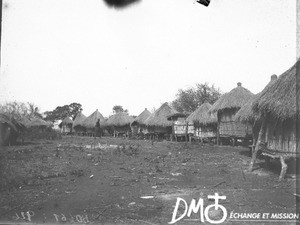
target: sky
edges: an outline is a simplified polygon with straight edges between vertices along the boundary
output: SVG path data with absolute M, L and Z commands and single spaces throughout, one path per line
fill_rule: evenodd
M 212 0 L 208 8 L 192 0 L 143 0 L 131 7 L 120 10 L 107 7 L 102 0 L 3 0 L 0 87 L 0 104 L 8 101 L 33 102 L 43 111 L 53 110 L 57 107 L 75 102 L 82 104 L 83 112 L 87 117 L 97 109 L 106 117 L 112 114 L 113 105 L 121 105 L 132 115 L 139 115 L 146 107 L 150 110 L 159 108 L 162 103 L 173 101 L 179 89 L 185 89 L 193 86 L 197 83 L 206 83 L 213 84 L 225 93 L 236 87 L 238 82 L 255 94 L 262 90 L 269 81 L 272 74 L 280 75 L 296 62 L 296 0 Z

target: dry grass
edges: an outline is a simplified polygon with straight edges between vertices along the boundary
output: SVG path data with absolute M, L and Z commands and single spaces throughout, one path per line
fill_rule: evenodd
M 147 107 L 139 116 L 134 119 L 131 125 L 139 124 L 141 125 L 145 125 L 145 122 L 147 119 L 151 114 L 147 109 Z
M 300 90 L 296 88 L 297 79 L 296 81 L 297 67 L 300 67 L 300 62 L 299 61 L 295 64 L 288 70 L 278 77 L 277 81 L 268 86 L 262 91 L 260 95 L 253 103 L 253 109 L 256 111 L 269 113 L 272 117 L 283 121 L 290 118 L 296 118 L 297 114 L 300 115 L 296 108 L 297 108 L 296 103 L 300 98 Z
M 205 102 L 195 111 L 186 119 L 189 122 L 191 122 L 205 125 L 210 124 L 217 123 L 217 117 L 215 113 L 210 113 L 209 110 L 210 110 L 212 106 L 207 102 Z
M 169 121 L 168 122 L 167 117 L 172 114 L 176 113 L 178 112 L 167 104 L 169 103 L 166 102 L 158 109 L 152 114 L 151 114 L 145 122 L 147 126 L 154 126 L 161 127 L 172 126 L 173 121 Z
M 86 118 L 83 122 L 83 126 L 87 128 L 94 128 L 99 118 L 100 122 L 104 120 L 104 118 L 102 114 L 98 111 L 98 108 L 96 111 Z
M 227 109 L 240 108 L 245 104 L 246 104 L 248 100 L 254 96 L 254 94 L 252 93 L 247 89 L 241 86 L 241 83 L 238 83 L 238 86 L 230 91 L 231 92 L 226 93 L 219 98 L 213 105 L 210 110 L 211 112 L 215 112 L 220 111 Z

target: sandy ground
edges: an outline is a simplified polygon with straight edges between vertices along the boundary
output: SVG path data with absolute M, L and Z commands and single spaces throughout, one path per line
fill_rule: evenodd
M 271 167 L 266 167 L 263 160 L 258 160 L 255 169 L 252 173 L 247 172 L 250 159 L 249 149 L 240 147 L 216 146 L 206 144 L 162 141 L 152 143 L 148 141 L 106 137 L 99 139 L 84 137 L 64 137 L 60 140 L 35 142 L 20 146 L 3 147 L 0 152 L 0 223 L 43 223 L 102 224 L 167 224 L 171 221 L 173 212 L 178 219 L 182 214 L 187 212 L 193 198 L 198 203 L 199 199 L 203 199 L 203 211 L 215 202 L 207 196 L 216 194 L 226 196 L 226 200 L 220 200 L 220 204 L 226 209 L 227 215 L 226 220 L 222 224 L 278 224 L 296 224 L 292 216 L 297 216 L 296 183 L 295 175 L 290 166 L 286 179 L 279 183 L 280 164 L 276 161 L 272 161 Z M 204 214 L 199 211 L 183 218 L 176 224 L 211 224 L 204 215 L 204 221 L 199 221 L 200 216 Z M 219 221 L 224 215 L 224 210 L 216 209 L 208 210 L 209 219 Z M 178 197 L 183 199 L 178 206 L 177 214 L 174 210 Z

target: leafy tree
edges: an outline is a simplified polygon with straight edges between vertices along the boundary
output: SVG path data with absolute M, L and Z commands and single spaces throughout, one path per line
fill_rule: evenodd
M 0 105 L 0 111 L 3 112 L 8 113 L 16 118 L 27 117 L 25 118 L 31 119 L 35 117 L 38 117 L 42 118 L 39 107 L 37 106 L 33 103 L 25 103 L 21 102 L 13 101 L 12 102 L 8 102 L 4 104 Z
M 172 103 L 172 105 L 177 111 L 182 112 L 192 112 L 194 111 L 201 105 L 206 101 L 212 104 L 219 98 L 221 94 L 219 88 L 215 88 L 214 85 L 210 86 L 209 86 L 208 82 L 203 84 L 196 84 L 196 87 L 192 87 L 184 90 L 183 89 L 179 89 L 178 93 L 176 94 L 176 98 Z
M 73 103 L 69 105 L 59 106 L 57 106 L 53 111 L 49 111 L 45 112 L 46 117 L 45 119 L 50 121 L 61 120 L 65 118 L 66 117 L 72 117 L 73 121 L 74 120 L 76 116 L 81 109 L 81 104 L 77 103 Z
M 115 105 L 113 108 L 113 110 L 114 114 L 122 112 L 124 112 L 128 113 L 128 112 L 127 108 L 125 111 L 121 105 Z
M 69 116 L 73 117 L 72 118 L 72 120 L 74 120 L 76 116 L 82 109 L 82 105 L 78 103 L 71 103 L 69 106 L 70 111 Z

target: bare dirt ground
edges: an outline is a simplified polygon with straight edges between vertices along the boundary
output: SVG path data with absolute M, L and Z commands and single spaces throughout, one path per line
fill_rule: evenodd
M 184 199 L 189 206 L 192 199 L 204 199 L 204 207 L 213 203 L 207 196 L 215 193 L 226 196 L 226 200 L 220 200 L 220 204 L 224 206 L 229 214 L 223 224 L 273 224 L 268 219 L 262 217 L 262 213 L 296 213 L 296 179 L 290 166 L 286 180 L 279 182 L 280 165 L 274 160 L 270 168 L 265 168 L 263 160 L 259 160 L 255 171 L 251 173 L 247 172 L 250 159 L 249 149 L 240 147 L 216 146 L 196 143 L 170 142 L 165 141 L 152 143 L 148 141 L 106 137 L 99 139 L 84 137 L 64 137 L 60 140 L 35 142 L 20 146 L 2 147 L 0 154 L 0 222 L 5 223 L 21 223 L 25 222 L 38 223 L 139 224 L 168 224 L 171 220 L 177 197 Z M 212 224 L 207 221 L 203 222 L 199 221 L 199 212 L 179 220 L 177 224 Z M 260 214 L 260 219 L 252 219 L 233 218 L 234 213 L 253 213 Z M 186 208 L 182 201 L 178 210 L 177 219 Z M 275 224 L 294 224 L 291 220 L 281 219 Z M 223 215 L 216 211 L 211 217 Z

